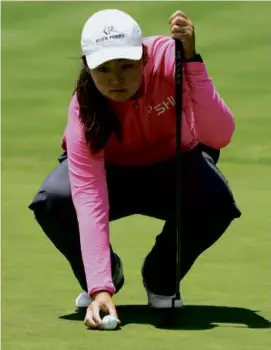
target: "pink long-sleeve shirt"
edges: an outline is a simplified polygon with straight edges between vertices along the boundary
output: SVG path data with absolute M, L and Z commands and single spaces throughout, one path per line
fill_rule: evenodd
M 105 160 L 122 165 L 134 166 L 155 163 L 175 157 L 176 143 L 175 92 L 174 76 L 175 72 L 175 44 L 171 38 L 161 36 L 147 37 L 144 42 L 148 50 L 148 63 L 145 68 L 143 90 L 138 100 L 122 102 L 110 102 L 112 108 L 122 123 L 123 131 L 123 140 L 121 144 L 113 134 L 103 151 L 95 155 L 90 150 L 85 140 L 79 118 L 79 108 L 76 94 L 71 100 L 68 113 L 68 121 L 62 144 L 64 149 L 67 149 L 70 181 L 73 201 L 77 213 L 80 235 L 82 255 L 86 276 L 89 295 L 100 290 L 105 290 L 113 294 L 115 290 L 112 279 L 111 268 L 109 238 L 109 208 L 107 186 L 105 172 Z M 184 65 L 182 131 L 182 150 L 188 150 L 194 148 L 199 142 L 218 150 L 225 147 L 230 141 L 234 131 L 234 120 L 231 112 L 217 92 L 208 74 L 205 64 L 200 62 L 189 62 Z

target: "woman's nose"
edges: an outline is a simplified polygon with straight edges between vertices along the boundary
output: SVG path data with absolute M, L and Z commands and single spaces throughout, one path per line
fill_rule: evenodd
M 122 82 L 123 82 L 123 76 L 121 72 L 115 72 L 111 74 L 110 77 L 110 82 L 114 84 L 118 84 Z

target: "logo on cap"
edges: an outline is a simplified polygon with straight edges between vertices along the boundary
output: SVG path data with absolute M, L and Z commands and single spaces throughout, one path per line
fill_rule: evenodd
M 105 27 L 103 32 L 107 35 L 111 34 L 113 32 L 118 33 L 114 28 L 113 26 L 107 26 L 109 27 Z
M 117 31 L 113 26 L 108 26 L 104 28 L 103 33 L 107 34 L 105 35 L 107 36 L 103 36 L 97 39 L 96 38 L 96 43 L 100 43 L 111 39 L 123 39 L 125 37 L 125 33 Z

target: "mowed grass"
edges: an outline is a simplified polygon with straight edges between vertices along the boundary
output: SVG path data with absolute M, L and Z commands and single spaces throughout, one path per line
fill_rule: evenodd
M 270 345 L 270 334 L 267 321 L 270 317 L 270 218 L 271 196 L 270 182 L 271 174 L 270 137 L 270 23 L 271 3 L 254 2 L 118 2 L 36 2 L 2 2 L 2 344 L 4 350 L 93 349 L 136 349 L 163 350 L 172 349 L 195 350 L 267 350 Z M 177 9 L 182 9 L 194 20 L 197 33 L 197 47 L 206 61 L 209 72 L 222 96 L 234 112 L 236 120 L 236 131 L 231 145 L 222 152 L 220 166 L 229 181 L 243 214 L 240 220 L 234 222 L 222 239 L 211 249 L 200 257 L 181 285 L 188 306 L 174 330 L 156 328 L 157 317 L 144 308 L 146 300 L 140 274 L 141 261 L 150 248 L 163 223 L 149 218 L 134 216 L 112 223 L 111 233 L 113 244 L 125 263 L 126 285 L 116 298 L 124 328 L 117 332 L 89 332 L 84 329 L 81 317 L 74 317 L 74 298 L 80 291 L 67 263 L 40 230 L 27 206 L 44 178 L 56 164 L 56 159 L 61 151 L 60 144 L 67 117 L 67 108 L 79 68 L 80 34 L 84 21 L 96 10 L 109 7 L 123 9 L 138 19 L 145 34 L 168 34 L 168 17 Z

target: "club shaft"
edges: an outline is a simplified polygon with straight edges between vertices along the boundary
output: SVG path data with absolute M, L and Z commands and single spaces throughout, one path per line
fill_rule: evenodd
M 182 111 L 182 95 L 183 73 L 182 65 L 183 55 L 183 46 L 181 40 L 175 40 L 175 58 L 176 62 L 175 67 L 175 93 L 176 99 L 175 103 L 176 117 L 176 182 L 177 187 L 176 196 L 177 194 L 176 203 L 176 295 L 175 300 L 180 300 L 180 259 L 181 237 L 182 212 L 181 208 L 182 202 L 181 203 L 182 191 L 182 177 L 181 154 L 181 145 Z

